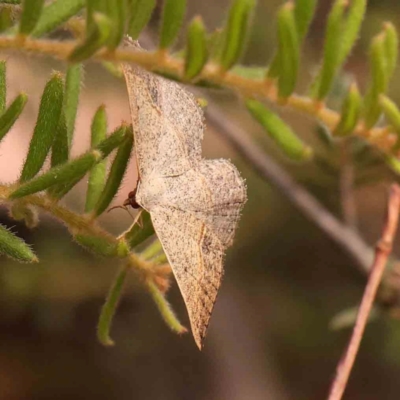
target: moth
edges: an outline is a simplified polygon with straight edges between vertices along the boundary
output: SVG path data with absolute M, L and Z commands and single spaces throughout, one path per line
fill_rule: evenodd
M 194 96 L 177 84 L 148 72 L 139 67 L 125 64 L 123 68 L 127 86 L 135 141 L 135 147 L 139 178 L 135 191 L 131 192 L 126 202 L 135 207 L 139 206 L 149 212 L 156 233 L 163 247 L 174 274 L 187 308 L 194 338 L 198 348 L 202 348 L 210 318 L 222 279 L 224 258 L 226 250 L 232 243 L 242 209 L 247 199 L 245 183 L 235 166 L 226 159 L 208 160 L 202 158 L 201 144 L 204 130 L 204 115 Z M 125 45 L 139 48 L 137 42 L 127 39 Z

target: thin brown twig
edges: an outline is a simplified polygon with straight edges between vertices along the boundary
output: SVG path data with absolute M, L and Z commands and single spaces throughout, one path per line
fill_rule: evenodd
M 400 187 L 396 184 L 391 186 L 388 203 L 386 219 L 381 238 L 376 246 L 375 257 L 371 270 L 370 276 L 364 292 L 354 328 L 347 348 L 338 365 L 336 375 L 332 384 L 328 400 L 340 400 L 344 392 L 361 342 L 368 318 L 389 256 L 392 250 L 394 236 L 397 229 L 400 210 Z

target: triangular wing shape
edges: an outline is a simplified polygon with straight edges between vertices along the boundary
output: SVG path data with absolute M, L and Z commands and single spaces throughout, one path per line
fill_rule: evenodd
M 176 83 L 160 77 L 136 66 L 124 64 L 123 68 L 128 91 L 132 121 L 135 139 L 135 145 L 140 175 L 142 180 L 154 171 L 160 176 L 175 176 L 183 173 L 197 164 L 201 158 L 201 141 L 203 137 L 204 125 L 204 114 L 193 95 L 181 87 Z M 140 48 L 136 42 L 126 39 L 125 43 L 126 47 Z
M 223 276 L 223 260 L 225 248 L 215 234 L 207 228 L 205 224 L 189 212 L 167 207 L 157 207 L 150 212 L 157 236 L 161 242 L 177 281 L 188 311 L 194 338 L 197 345 L 201 350 L 213 308 Z
M 218 237 L 225 247 L 229 247 L 232 244 L 234 236 L 241 214 L 244 205 L 247 199 L 246 188 L 245 182 L 234 165 L 228 160 L 221 159 L 217 160 L 202 160 L 197 169 L 199 173 L 203 178 L 203 190 L 207 190 L 211 195 L 211 200 L 207 205 L 205 211 L 199 210 L 194 210 L 194 215 L 204 222 L 214 233 Z
M 202 160 L 196 167 L 177 177 L 169 177 L 162 179 L 165 190 L 157 205 L 176 208 L 190 213 L 206 224 L 220 240 L 225 247 L 231 246 L 237 224 L 239 220 L 243 206 L 247 199 L 245 182 L 241 177 L 236 167 L 229 160 L 220 159 L 216 160 Z

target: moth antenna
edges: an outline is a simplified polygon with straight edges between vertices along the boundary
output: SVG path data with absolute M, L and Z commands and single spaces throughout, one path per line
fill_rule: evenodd
M 131 214 L 129 210 L 126 206 L 117 205 L 112 207 L 107 210 L 107 213 L 115 209 L 121 208 L 128 212 L 128 213 L 131 217 L 134 222 L 136 222 L 135 219 L 135 217 Z M 139 214 L 140 216 L 140 213 Z
M 127 210 L 125 206 L 117 205 L 115 206 L 114 206 L 108 209 L 107 212 L 107 213 L 115 209 L 120 208 L 125 209 Z

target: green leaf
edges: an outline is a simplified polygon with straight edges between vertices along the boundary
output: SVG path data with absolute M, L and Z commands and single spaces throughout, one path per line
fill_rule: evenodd
M 164 252 L 161 252 L 161 253 L 157 255 L 153 258 L 151 260 L 152 263 L 155 264 L 163 264 L 168 263 L 168 260 Z
M 346 309 L 336 314 L 332 319 L 329 324 L 329 328 L 332 330 L 339 330 L 352 327 L 356 322 L 357 317 L 359 310 L 359 305 Z M 375 320 L 382 314 L 380 309 L 376 306 L 373 306 L 370 311 L 368 318 L 368 323 L 369 323 Z
M 342 105 L 341 116 L 340 120 L 338 124 L 333 133 L 334 136 L 346 136 L 351 134 L 354 130 L 356 126 L 360 116 L 361 111 L 362 101 L 357 85 L 355 83 L 350 86 L 349 91 Z
M 105 109 L 105 105 L 101 105 L 97 110 L 94 116 L 91 127 L 91 148 L 98 146 L 102 141 L 106 139 L 107 129 L 107 117 Z
M 103 305 L 99 319 L 97 330 L 97 335 L 98 339 L 102 344 L 106 346 L 110 346 L 114 345 L 114 341 L 110 338 L 110 332 L 111 324 L 121 297 L 122 293 L 128 270 L 127 266 L 123 266 L 119 271 L 112 285 L 108 294 L 104 305 Z
M 168 302 L 161 291 L 158 288 L 152 281 L 147 281 L 146 285 L 163 319 L 171 330 L 179 334 L 187 332 L 187 330 L 179 321 Z
M 12 6 L 8 6 L 4 7 L 4 6 L 0 8 L 0 33 L 2 33 L 13 27 L 14 24 L 15 14 L 13 11 Z
M 74 64 L 76 65 L 69 66 L 66 73 L 65 92 L 64 103 L 63 107 L 65 115 L 67 127 L 69 148 L 71 147 L 75 125 L 76 118 L 79 101 L 79 97 L 81 86 L 83 68 L 81 64 Z
M 207 48 L 209 52 L 211 60 L 217 62 L 220 60 L 222 53 L 222 47 L 224 43 L 225 39 L 224 38 L 225 33 L 223 29 L 222 28 L 218 28 L 213 31 L 207 36 Z
M 22 93 L 23 94 L 18 95 L 12 103 L 7 109 L 0 117 L 0 142 L 4 137 L 10 130 L 13 125 L 21 114 L 24 108 L 27 101 L 27 95 Z
M 396 143 L 395 149 L 399 149 L 400 135 L 400 111 L 396 104 L 389 98 L 382 94 L 379 97 L 380 106 L 387 120 L 392 126 L 395 130 L 398 136 L 397 145 Z
M 106 162 L 103 161 L 92 168 L 89 175 L 86 199 L 85 212 L 89 212 L 92 211 L 100 196 L 105 184 L 106 168 Z M 107 117 L 104 104 L 98 108 L 98 109 L 93 119 L 91 130 L 91 147 L 93 148 L 97 146 L 100 142 L 106 138 L 107 128 Z
M 143 250 L 140 255 L 142 259 L 149 261 L 150 260 L 158 256 L 159 256 L 159 254 L 163 252 L 163 248 L 160 241 L 157 239 Z
M 112 32 L 112 24 L 109 18 L 104 15 L 96 12 L 93 16 L 93 25 L 91 29 L 87 32 L 87 35 L 83 42 L 74 49 L 68 57 L 68 61 L 75 63 L 83 61 L 89 58 L 104 46 L 108 41 Z
M 24 35 L 28 35 L 32 32 L 36 25 L 41 15 L 43 6 L 44 4 L 44 0 L 24 0 L 23 2 L 21 19 L 20 20 L 19 33 Z
M 147 211 L 143 210 L 140 217 L 141 219 L 139 222 L 133 223 L 130 229 L 126 232 L 125 232 L 123 236 L 126 241 L 131 249 L 133 249 L 140 244 L 145 240 L 154 234 L 154 229 L 151 220 L 150 215 Z
M 109 0 L 86 0 L 86 31 L 88 32 L 95 28 L 96 23 L 94 20 L 94 15 L 97 13 L 107 15 L 107 1 Z
M 60 117 L 59 123 L 58 124 L 55 138 L 52 146 L 51 157 L 51 167 L 55 167 L 63 164 L 69 161 L 69 153 L 68 132 L 66 122 L 65 114 L 62 110 Z M 56 198 L 53 194 L 60 189 L 57 184 L 52 186 L 48 189 L 48 193 L 51 197 Z M 64 98 L 64 104 L 65 102 L 65 96 Z M 63 187 L 65 185 L 60 185 Z
M 160 43 L 159 45 L 161 49 L 165 49 L 171 46 L 175 40 L 178 34 L 182 24 L 185 15 L 186 7 L 186 0 L 164 0 L 164 4 L 161 24 L 160 35 Z
M 83 173 L 72 180 L 66 183 L 60 185 L 56 184 L 50 187 L 47 192 L 54 200 L 58 200 L 62 198 L 74 188 L 83 178 L 86 174 L 86 172 Z
M 286 69 L 289 65 L 289 78 L 288 82 L 289 88 L 293 83 L 293 78 L 297 78 L 297 72 L 299 61 L 299 54 L 301 38 L 299 35 L 299 27 L 296 20 L 296 12 L 297 2 L 294 7 L 292 0 L 284 4 L 281 8 L 278 15 L 278 50 L 269 66 L 267 70 L 267 79 L 275 79 L 282 75 L 281 82 L 284 82 L 285 74 L 282 69 L 284 61 L 284 65 Z M 281 60 L 283 51 L 285 51 L 285 60 Z M 291 66 L 291 61 L 292 56 L 294 60 L 293 69 Z M 296 76 L 292 76 L 294 72 Z M 293 32 L 296 30 L 297 34 Z
M 308 30 L 316 9 L 317 0 L 296 0 L 295 5 L 294 13 L 299 41 L 301 42 L 304 38 Z
M 108 48 L 112 50 L 118 47 L 122 40 L 125 32 L 125 28 L 127 17 L 127 0 L 115 0 L 111 1 L 106 1 L 107 9 L 107 16 L 110 20 L 112 25 L 112 29 L 108 41 Z
M 156 4 L 156 0 L 128 0 L 130 4 L 129 5 L 129 11 L 128 32 L 129 36 L 135 40 L 137 39 L 139 35 L 142 31 L 149 21 Z
M 362 22 L 364 18 L 366 10 L 367 4 L 367 0 L 353 0 L 349 2 L 349 8 L 346 19 L 344 23 L 343 31 L 341 37 L 341 45 L 340 50 L 339 65 L 342 65 L 348 57 L 358 38 Z
M 69 160 L 73 132 L 79 94 L 79 90 L 81 65 L 77 64 L 68 68 L 65 89 L 63 108 L 57 128 L 56 136 L 53 143 L 52 150 L 51 166 L 53 167 L 65 163 Z M 59 195 L 67 190 L 67 192 L 81 180 L 84 174 L 80 178 L 76 177 L 74 180 L 60 186 L 56 185 L 51 186 L 48 191 L 48 194 L 55 199 L 60 198 Z M 71 125 L 67 125 L 67 114 Z M 72 130 L 68 128 L 72 126 Z
M 125 249 L 121 253 L 121 245 L 119 241 L 111 241 L 107 238 L 91 235 L 84 233 L 74 233 L 74 240 L 79 244 L 88 250 L 96 255 L 103 257 L 119 257 L 123 254 L 125 256 L 129 255 L 129 250 L 126 244 L 124 244 Z
M 269 110 L 261 103 L 255 100 L 247 100 L 246 105 L 253 117 L 258 121 L 268 134 L 275 142 L 283 152 L 287 156 L 293 160 L 300 161 L 308 160 L 312 155 L 312 151 L 310 147 L 306 146 L 278 116 Z
M 324 125 L 322 124 L 317 124 L 315 128 L 316 137 L 317 137 L 322 145 L 329 151 L 330 151 L 334 150 L 335 146 L 335 144 L 333 140 L 331 131 Z M 319 161 L 317 157 L 316 159 L 318 161 Z
M 69 157 L 69 153 L 68 136 L 66 123 L 65 116 L 64 112 L 61 112 L 59 121 L 56 133 L 52 147 L 51 160 L 51 166 L 54 167 L 58 165 L 62 164 L 68 161 Z
M 349 55 L 358 38 L 361 24 L 365 14 L 367 1 L 365 0 L 352 0 L 348 6 L 348 0 L 336 0 L 332 8 L 328 21 L 325 40 L 323 64 L 322 68 L 312 84 L 311 91 L 313 97 L 322 100 L 328 93 L 336 75 Z M 349 8 L 346 17 L 344 17 L 344 12 L 347 7 Z
M 85 0 L 56 0 L 43 8 L 43 10 L 35 28 L 33 30 L 31 34 L 34 37 L 39 37 L 43 35 L 51 32 L 60 26 L 82 10 L 85 4 Z
M 16 236 L 9 230 L 4 226 L 0 224 L 0 253 L 8 256 L 17 261 L 22 262 L 38 262 L 38 259 L 27 244 L 21 239 Z
M 226 27 L 225 28 L 223 36 L 223 42 L 221 51 L 220 66 L 226 71 L 230 69 L 239 59 L 243 52 L 250 22 L 250 17 L 255 4 L 255 0 L 235 0 L 230 10 Z
M 293 3 L 287 2 L 281 9 L 278 15 L 279 62 L 280 72 L 278 80 L 278 93 L 280 98 L 286 98 L 291 95 L 295 88 L 298 73 L 299 61 L 299 43 L 294 15 Z
M 123 126 L 118 129 L 106 139 L 101 142 L 96 148 L 85 154 L 67 163 L 62 164 L 50 169 L 49 171 L 23 184 L 13 192 L 11 193 L 10 198 L 18 198 L 44 190 L 56 184 L 67 184 L 71 182 L 75 183 L 81 179 L 92 167 L 110 154 L 114 149 L 120 145 L 127 136 L 126 132 L 127 128 Z
M 119 79 L 122 79 L 124 75 L 122 70 L 121 65 L 114 64 L 113 62 L 103 61 L 101 63 L 102 67 L 115 77 Z
M 28 155 L 22 170 L 20 181 L 24 182 L 34 177 L 42 167 L 53 142 L 62 109 L 63 97 L 63 81 L 60 73 L 55 73 L 46 85 L 42 96 L 37 121 L 30 144 Z
M 322 67 L 313 84 L 312 93 L 313 97 L 319 100 L 323 100 L 327 95 L 339 69 L 342 56 L 341 48 L 343 44 L 344 15 L 347 5 L 347 0 L 336 0 L 329 15 L 327 25 L 325 37 L 324 52 L 322 64 Z
M 95 216 L 98 216 L 104 212 L 110 204 L 121 184 L 124 174 L 125 174 L 130 157 L 133 145 L 133 136 L 132 129 L 130 128 L 124 141 L 119 148 L 116 156 L 111 167 L 109 175 L 105 186 L 98 199 L 93 212 Z
M 106 139 L 99 144 L 94 150 L 99 150 L 101 153 L 103 158 L 107 157 L 113 150 L 121 144 L 124 138 L 126 128 L 127 127 L 123 126 L 118 128 Z M 49 194 L 55 199 L 60 199 L 66 195 L 85 175 L 87 171 L 83 171 L 81 174 L 76 176 L 75 178 L 68 182 L 63 184 L 53 186 L 49 191 Z
M 6 96 L 7 92 L 6 71 L 6 61 L 2 60 L 4 61 L 0 61 L 0 116 L 3 114 L 6 108 Z
M 385 36 L 384 41 L 385 51 L 387 63 L 387 77 L 389 80 L 392 76 L 397 64 L 398 56 L 398 51 L 399 41 L 396 29 L 392 23 L 386 22 L 384 25 L 384 32 Z
M 397 157 L 390 155 L 384 155 L 384 159 L 386 163 L 391 170 L 398 175 L 400 175 L 400 161 Z
M 101 142 L 96 148 L 98 150 L 102 153 L 104 158 L 106 157 L 117 147 L 131 134 L 129 129 L 126 125 L 122 125 L 113 131 L 114 132 L 106 139 Z
M 278 51 L 274 56 L 269 66 L 268 67 L 266 73 L 267 71 L 266 78 L 269 79 L 274 79 L 278 78 L 281 73 L 280 67 L 281 63 L 280 58 L 280 54 L 279 49 Z
M 62 185 L 62 184 L 70 182 L 83 175 L 88 171 L 97 163 L 103 159 L 102 154 L 97 150 L 93 150 L 67 163 L 62 164 L 52 168 L 48 171 L 24 183 L 9 195 L 10 199 L 22 198 L 22 197 L 42 191 L 56 184 Z
M 386 96 L 382 94 L 379 97 L 380 104 L 385 115 L 385 116 L 390 124 L 394 127 L 396 131 L 400 134 L 400 111 L 397 106 L 391 99 Z
M 372 127 L 377 121 L 381 113 L 379 102 L 379 95 L 386 92 L 388 82 L 387 71 L 388 73 L 384 35 L 381 33 L 374 38 L 371 45 L 370 54 L 370 62 L 371 76 L 369 88 L 365 98 L 364 111 L 365 124 L 367 128 Z
M 208 56 L 207 49 L 206 33 L 204 25 L 201 17 L 197 17 L 193 19 L 193 20 L 188 29 L 187 42 L 185 57 L 185 62 L 184 75 L 186 79 L 192 79 L 199 74 L 207 61 Z
M 315 11 L 316 0 L 297 0 L 294 5 L 294 17 L 297 34 L 297 39 L 299 50 L 300 52 L 300 47 L 301 43 L 306 35 Z M 278 51 L 274 56 L 269 67 L 267 71 L 267 79 L 273 79 L 278 78 L 282 73 L 281 66 L 282 62 L 280 58 L 281 56 L 281 44 L 279 41 L 278 46 L 279 46 Z M 285 4 L 282 8 L 286 7 L 293 8 L 293 3 L 292 1 Z M 281 39 L 283 40 L 283 45 L 286 47 L 285 39 Z M 278 39 L 279 37 L 279 27 L 278 25 Z

